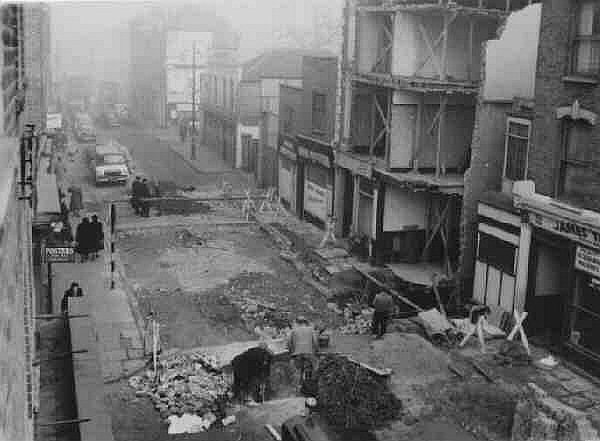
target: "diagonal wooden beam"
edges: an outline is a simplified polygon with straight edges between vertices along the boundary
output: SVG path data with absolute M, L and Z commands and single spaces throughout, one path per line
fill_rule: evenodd
M 378 66 L 384 61 L 385 61 L 385 58 L 391 50 L 392 48 L 392 43 L 390 43 L 385 47 L 384 47 L 383 51 L 377 59 L 374 64 L 371 70 L 375 71 Z
M 433 59 L 434 66 L 439 76 L 443 75 L 441 67 L 430 38 L 427 30 L 422 23 L 419 23 L 419 30 L 429 52 L 429 56 Z
M 448 29 L 447 27 L 445 30 L 443 29 L 438 37 L 432 45 L 433 49 L 437 49 L 442 41 L 446 36 Z M 430 52 L 426 57 L 419 65 L 415 71 L 415 73 L 421 72 L 421 70 L 427 63 L 431 59 L 432 55 Z M 458 15 L 455 11 L 450 17 L 447 24 L 448 26 L 455 20 Z
M 380 117 L 381 117 L 384 127 L 386 131 L 389 131 L 389 127 L 387 118 L 384 113 L 379 103 L 379 100 L 376 99 L 375 101 L 375 105 Z
M 431 231 L 423 250 L 421 258 L 423 260 L 427 254 L 435 236 L 439 230 L 443 222 L 446 218 L 449 207 L 449 203 L 447 202 L 444 209 L 440 213 L 440 208 L 438 204 L 437 209 L 439 216 L 436 221 L 436 225 L 434 227 Z

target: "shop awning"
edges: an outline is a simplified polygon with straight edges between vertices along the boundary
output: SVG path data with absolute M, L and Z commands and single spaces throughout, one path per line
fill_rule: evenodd
M 399 185 L 415 191 L 427 191 L 448 194 L 462 195 L 464 187 L 464 175 L 460 174 L 449 174 L 437 176 L 433 173 L 428 174 L 413 171 L 407 172 L 391 172 L 376 168 L 375 170 L 384 180 L 393 185 Z

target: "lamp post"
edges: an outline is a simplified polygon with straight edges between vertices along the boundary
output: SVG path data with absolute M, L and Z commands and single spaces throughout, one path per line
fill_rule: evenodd
M 191 149 L 191 159 L 194 160 L 196 159 L 196 45 L 194 41 L 192 52 L 192 126 Z

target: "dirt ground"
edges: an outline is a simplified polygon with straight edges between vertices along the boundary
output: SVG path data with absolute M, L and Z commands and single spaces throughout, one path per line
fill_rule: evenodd
M 327 309 L 324 296 L 302 280 L 302 276 L 294 267 L 279 256 L 279 251 L 272 243 L 269 237 L 256 226 L 230 226 L 196 225 L 188 228 L 144 230 L 120 233 L 117 248 L 143 314 L 153 311 L 158 314 L 161 325 L 161 341 L 164 347 L 190 348 L 199 346 L 214 345 L 258 338 L 254 331 L 256 326 L 263 327 L 284 328 L 300 315 L 327 326 L 337 326 L 339 317 Z

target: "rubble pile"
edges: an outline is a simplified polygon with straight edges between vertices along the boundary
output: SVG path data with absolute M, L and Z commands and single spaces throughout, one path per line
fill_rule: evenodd
M 160 361 L 159 376 L 158 381 L 154 381 L 152 370 L 147 371 L 144 375 L 131 377 L 129 381 L 130 386 L 137 390 L 136 394 L 140 396 L 148 396 L 151 400 L 163 419 L 167 420 L 172 416 L 180 416 L 187 414 L 202 416 L 205 421 L 216 421 L 215 414 L 222 413 L 223 406 L 230 398 L 230 380 L 217 367 L 219 361 L 205 354 L 197 354 L 183 355 L 179 354 Z
M 352 309 L 354 308 L 346 307 L 343 312 L 346 322 L 347 323 L 340 328 L 340 332 L 347 335 L 352 334 L 352 335 L 359 334 L 368 334 L 371 330 L 371 326 L 374 309 L 372 308 L 367 308 L 363 309 L 358 313 Z
M 339 355 L 327 355 L 320 360 L 317 373 L 318 383 L 318 402 L 329 420 L 335 426 L 350 429 L 369 429 L 377 427 L 390 419 L 398 417 L 401 409 L 401 403 L 389 389 L 386 377 L 379 376 L 370 370 Z

